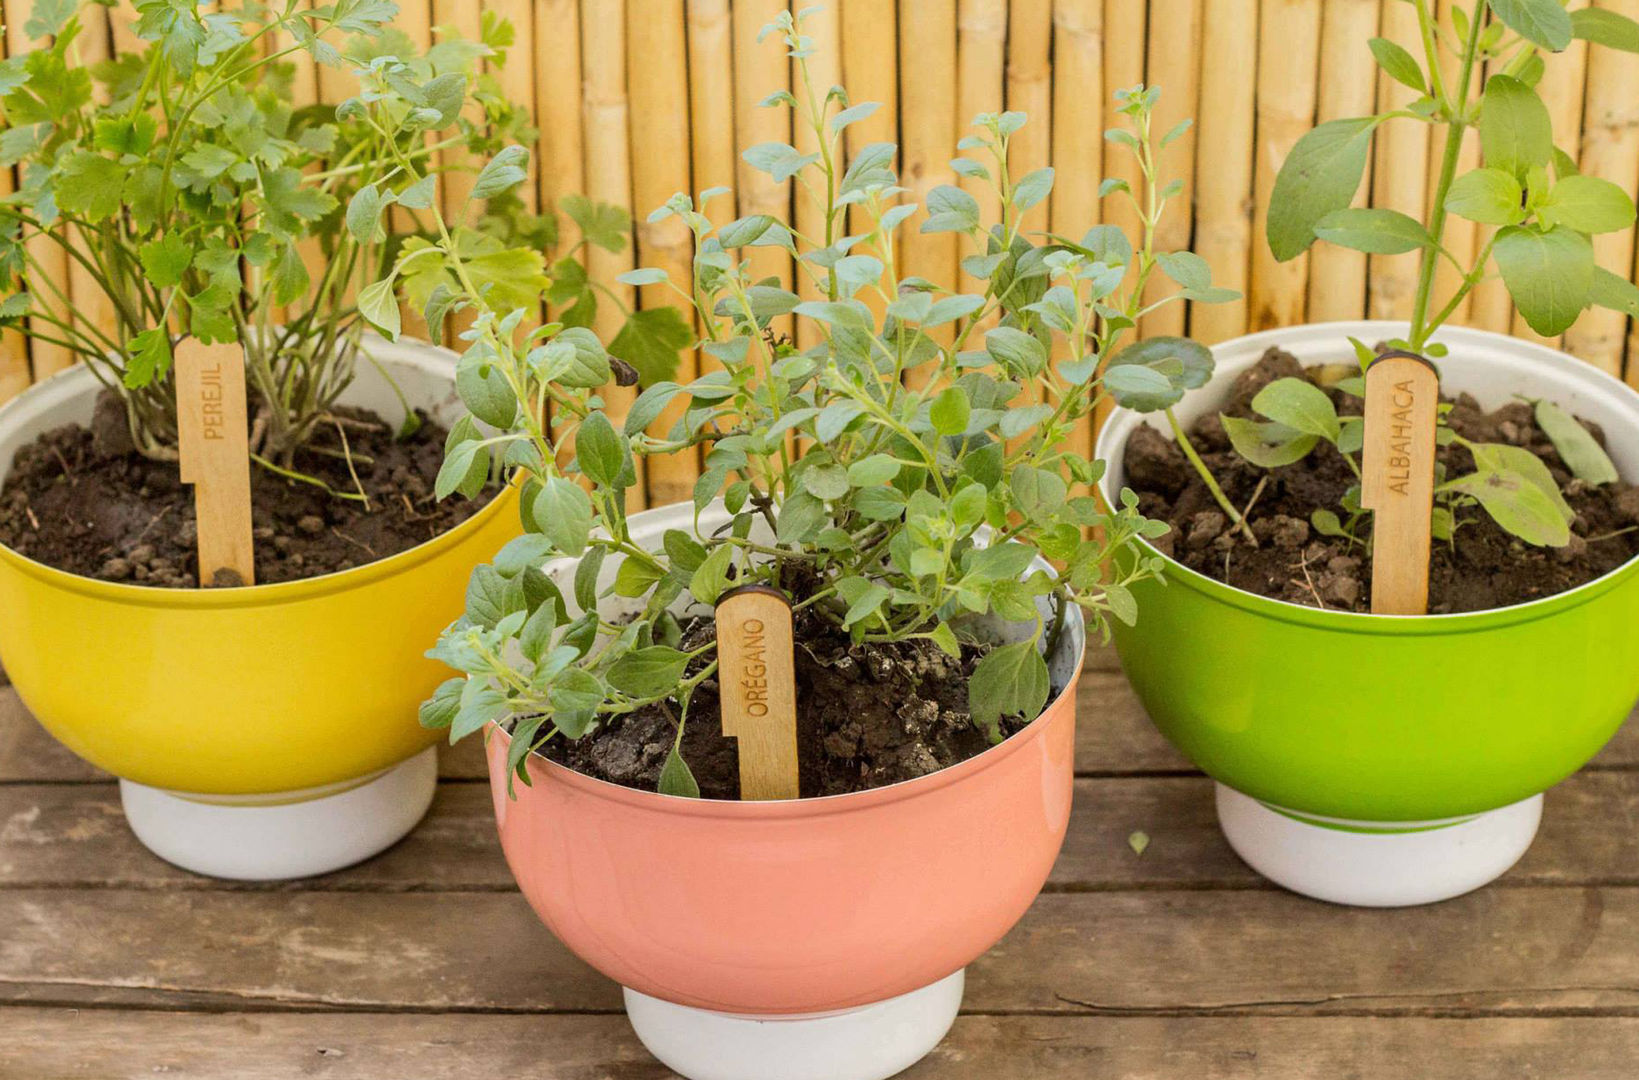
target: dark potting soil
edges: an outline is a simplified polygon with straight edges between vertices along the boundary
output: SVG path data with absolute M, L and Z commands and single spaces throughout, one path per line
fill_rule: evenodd
M 1136 429 L 1125 450 L 1127 484 L 1141 495 L 1140 510 L 1173 526 L 1155 545 L 1193 570 L 1252 593 L 1315 607 L 1362 612 L 1370 611 L 1371 564 L 1363 545 L 1315 533 L 1310 514 L 1319 508 L 1341 513 L 1340 498 L 1357 480 L 1336 448 L 1323 440 L 1304 460 L 1272 471 L 1247 520 L 1261 543 L 1255 548 L 1233 529 L 1202 481 L 1171 438 L 1146 425 Z M 1479 507 L 1463 508 L 1455 544 L 1435 541 L 1430 572 L 1430 613 L 1453 613 L 1505 607 L 1551 596 L 1594 580 L 1639 554 L 1639 489 L 1621 481 L 1595 488 L 1573 478 L 1546 435 L 1536 426 L 1532 406 L 1518 401 L 1486 413 L 1467 393 L 1454 399 L 1447 423 L 1469 441 L 1524 446 L 1546 463 L 1576 514 L 1571 544 L 1560 549 L 1529 546 L 1502 529 Z M 1216 411 L 1201 418 L 1189 431 L 1193 443 L 1230 500 L 1244 509 L 1265 472 L 1235 454 Z M 1304 369 L 1292 355 L 1273 349 L 1234 382 L 1228 403 L 1219 411 L 1233 417 L 1256 418 L 1249 402 L 1268 383 L 1287 376 L 1306 377 L 1327 389 L 1340 414 L 1360 414 L 1362 401 L 1320 383 L 1321 368 Z M 1437 452 L 1450 477 L 1474 471 L 1468 450 L 1452 445 Z M 1603 445 L 1604 435 L 1595 424 L 1582 421 Z
M 75 424 L 50 431 L 19 451 L 0 494 L 0 543 L 41 563 L 86 577 L 166 588 L 197 587 L 196 521 L 192 486 L 181 484 L 175 464 L 154 462 L 130 451 L 121 408 L 105 395 L 91 429 Z M 338 409 L 347 426 L 347 444 L 370 505 L 336 497 L 311 484 L 289 480 L 254 465 L 251 469 L 255 565 L 259 585 L 299 580 L 367 564 L 417 546 L 464 522 L 493 497 L 433 499 L 433 482 L 442 461 L 446 431 L 423 416 L 421 429 L 404 440 L 395 439 L 393 426 L 366 410 Z M 357 491 L 345 460 L 303 450 L 296 455 L 295 470 L 317 478 L 339 493 Z M 340 449 L 339 435 L 321 430 L 315 442 Z
M 964 645 L 960 662 L 925 640 L 856 646 L 840 631 L 809 609 L 798 611 L 794 631 L 800 795 L 807 798 L 857 792 L 915 778 L 961 763 L 991 747 L 990 739 L 969 718 L 966 679 L 986 650 Z M 584 774 L 629 787 L 653 791 L 676 735 L 676 703 L 664 708 L 653 705 L 618 719 L 572 743 L 556 736 L 540 750 L 548 758 Z M 681 749 L 705 799 L 739 799 L 737 740 L 723 736 L 717 682 L 713 679 L 702 682 L 692 698 Z M 694 650 L 715 637 L 714 623 L 705 618 L 685 624 L 682 648 Z M 1010 718 L 1000 724 L 1004 738 L 1027 726 L 1021 718 Z

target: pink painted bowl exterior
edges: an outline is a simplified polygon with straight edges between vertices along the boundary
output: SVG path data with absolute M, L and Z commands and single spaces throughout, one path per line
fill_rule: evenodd
M 510 868 L 535 911 L 572 952 L 621 985 L 681 1005 L 739 1014 L 818 1013 L 861 1006 L 921 988 L 962 968 L 1000 940 L 1025 912 L 1044 884 L 1064 838 L 1071 810 L 1077 672 L 1036 722 L 999 745 L 957 766 L 908 782 L 854 794 L 786 802 L 689 800 L 629 789 L 581 775 L 535 755 L 527 762 L 532 785 L 515 784 L 516 800 L 506 794 L 508 735 L 493 726 L 487 733 L 489 769 L 500 838 Z

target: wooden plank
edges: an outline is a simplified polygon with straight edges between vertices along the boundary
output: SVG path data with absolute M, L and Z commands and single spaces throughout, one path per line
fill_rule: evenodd
M 790 66 L 783 47 L 775 40 L 756 41 L 760 31 L 789 6 L 786 0 L 738 0 L 732 5 L 734 53 L 735 107 L 735 143 L 737 152 L 764 142 L 790 143 L 792 136 L 792 111 L 784 107 L 762 107 L 758 104 L 769 94 L 790 89 Z M 778 183 L 736 156 L 738 215 L 768 214 L 783 223 L 791 222 L 791 181 Z M 783 289 L 792 287 L 793 262 L 785 251 L 773 246 L 758 246 L 742 253 L 756 280 L 774 277 Z M 792 319 L 784 315 L 770 324 L 777 334 L 790 334 Z
M 906 1080 L 1024 1080 L 1313 1080 L 1317 1077 L 1415 1077 L 1419 1080 L 1472 1080 L 1476 1077 L 1567 1077 L 1570 1062 L 1577 1080 L 1628 1080 L 1639 1048 L 1639 1018 L 1371 1018 L 1032 1016 L 967 1015 L 923 1062 L 901 1075 Z M 621 1015 L 427 1016 L 396 1014 L 304 1015 L 253 1013 L 188 1014 L 15 1008 L 5 1014 L 9 1039 L 0 1042 L 0 1075 L 21 1077 L 95 1076 L 101 1080 L 150 1080 L 154 1075 L 274 1080 L 317 1074 L 329 1080 L 488 1080 L 505 1075 L 542 1080 L 662 1080 L 675 1076 L 648 1056 Z
M 1344 910 L 1275 890 L 1051 892 L 1040 897 L 1013 932 L 968 968 L 967 1008 L 976 1012 L 1201 1012 L 1471 1016 L 1531 1014 L 1594 1015 L 1639 1006 L 1639 955 L 1630 947 L 1639 931 L 1639 889 L 1601 886 L 1572 888 L 1493 888 L 1419 910 Z M 310 893 L 24 889 L 0 891 L 0 1003 L 305 1010 L 331 1007 L 512 1012 L 614 1010 L 620 1001 L 617 987 L 567 953 L 516 893 Z
M 827 90 L 843 80 L 843 63 L 841 13 L 837 6 L 798 5 L 795 12 L 802 15 L 801 32 L 811 40 L 812 51 L 805 60 L 791 60 L 791 87 L 799 102 L 804 100 L 801 70 L 805 65 L 814 87 L 814 99 L 822 116 L 833 116 L 838 108 L 826 103 Z M 796 230 L 818 247 L 826 246 L 845 233 L 845 216 L 828 227 L 826 221 L 826 196 L 823 184 L 815 182 L 818 172 L 811 172 L 807 184 L 793 187 Z M 831 139 L 828 121 L 822 128 L 823 135 L 816 135 L 806 103 L 793 113 L 793 146 L 804 155 L 820 153 L 820 138 Z M 820 300 L 825 298 L 816 280 L 815 268 L 805 263 L 798 263 L 796 292 L 805 300 Z M 811 318 L 796 322 L 796 344 L 801 348 L 813 348 L 824 339 L 824 327 Z
M 1374 36 L 1379 24 L 1379 0 L 1325 0 L 1322 16 L 1320 80 L 1316 122 L 1369 115 L 1375 110 L 1377 68 L 1365 41 Z M 1337 245 L 1318 243 L 1310 260 L 1307 314 L 1308 321 L 1352 320 L 1363 317 L 1366 302 L 1367 256 Z M 1363 182 L 1354 202 L 1357 207 L 1367 205 L 1370 184 Z
M 143 850 L 125 825 L 114 784 L 0 785 L 0 889 L 87 888 L 358 892 L 511 892 L 516 888 L 496 842 L 490 795 L 485 782 L 442 783 L 428 817 L 409 837 L 381 856 L 348 870 L 309 881 L 271 885 L 227 883 L 190 875 Z M 1181 888 L 1273 888 L 1238 860 L 1217 830 L 1212 782 L 1198 775 L 1078 779 L 1071 826 L 1047 887 L 1060 891 Z M 1549 794 L 1540 838 L 1504 881 L 1505 886 L 1639 885 L 1639 831 L 1610 828 L 1610 821 L 1639 819 L 1639 773 L 1592 771 L 1573 777 Z M 1127 838 L 1141 830 L 1151 838 L 1142 856 L 1132 851 Z
M 949 164 L 958 142 L 956 0 L 901 0 L 899 15 L 899 57 L 901 117 L 901 183 L 908 191 L 906 198 L 926 207 L 928 193 L 935 187 L 956 181 Z M 955 287 L 960 253 L 955 233 L 921 234 L 924 213 L 917 213 L 900 228 L 900 277 L 921 276 L 942 287 Z M 907 381 L 919 386 L 932 376 L 929 364 L 907 373 Z M 943 344 L 951 341 L 951 323 L 929 332 Z
M 1480 226 L 1451 215 L 1447 220 L 1443 240 L 1445 246 L 1465 269 L 1472 264 L 1482 241 Z M 1449 260 L 1437 260 L 1429 313 L 1437 313 L 1453 294 L 1461 274 Z M 1432 204 L 1434 191 L 1438 184 L 1448 128 L 1442 126 L 1429 128 L 1429 166 L 1426 174 L 1428 202 Z M 1480 164 L 1480 150 L 1477 128 L 1470 128 L 1465 134 L 1455 175 L 1461 176 Z M 1459 41 L 1451 12 L 1454 6 L 1469 7 L 1454 0 L 1438 0 L 1437 6 L 1431 1 L 1429 7 L 1436 8 L 1441 33 Z M 1449 50 L 1443 49 L 1439 52 L 1442 74 L 1449 92 L 1454 93 L 1461 60 Z M 1458 324 L 1468 321 L 1476 296 L 1472 294 L 1459 303 L 1449 321 Z M 1470 100 L 1477 100 L 1481 83 L 1477 71 L 1470 92 Z
M 1231 303 L 1193 305 L 1190 315 L 1191 334 L 1207 345 L 1245 333 L 1248 319 L 1247 289 L 1252 247 L 1261 240 L 1252 230 L 1253 147 L 1256 66 L 1246 58 L 1257 56 L 1257 0 L 1219 0 L 1205 8 L 1199 118 L 1195 251 L 1210 264 L 1215 283 L 1243 294 Z
M 1268 207 L 1276 176 L 1289 151 L 1314 124 L 1321 15 L 1321 0 L 1261 0 L 1258 58 L 1254 241 L 1249 297 L 1249 330 L 1260 330 L 1304 322 L 1308 253 L 1283 263 L 1276 260 L 1265 239 Z
M 1050 204 L 1050 223 L 1054 232 L 1079 240 L 1099 218 L 1098 187 L 1103 175 L 1104 156 L 1103 123 L 1103 8 L 1100 0 L 1057 0 L 1053 12 L 1053 101 L 1052 158 L 1055 164 L 1055 182 Z M 1094 444 L 1092 414 L 1079 419 L 1067 441 L 1070 450 L 1092 459 Z M 1069 345 L 1055 339 L 1055 352 L 1065 353 Z
M 1006 105 L 1008 17 L 1007 0 L 960 0 L 957 16 L 957 130 L 962 137 L 973 132 L 972 123 L 981 113 L 1001 111 Z M 981 221 L 989 223 L 1001 220 L 999 199 L 992 185 L 979 177 L 959 177 L 956 183 L 979 203 Z M 960 286 L 966 291 L 983 293 L 985 283 L 963 273 Z M 978 245 L 964 238 L 960 243 L 963 256 L 978 252 Z M 1026 129 L 1039 124 L 1046 128 L 1048 118 L 1032 115 Z M 993 172 L 993 163 L 987 159 L 981 163 Z

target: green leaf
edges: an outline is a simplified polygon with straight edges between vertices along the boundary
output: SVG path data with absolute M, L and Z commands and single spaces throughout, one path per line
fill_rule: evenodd
M 576 225 L 587 242 L 611 252 L 618 253 L 624 250 L 631 225 L 629 212 L 620 207 L 605 203 L 597 203 L 582 195 L 568 195 L 559 201 L 559 207 Z
M 1177 284 L 1186 289 L 1204 290 L 1211 286 L 1212 277 L 1210 266 L 1202 257 L 1187 251 L 1180 251 L 1157 255 L 1157 264 L 1164 273 Z
M 1271 194 L 1266 229 L 1268 244 L 1279 261 L 1287 261 L 1306 251 L 1314 239 L 1314 228 L 1328 213 L 1345 208 L 1352 202 L 1364 172 L 1376 119 L 1372 117 L 1335 120 L 1320 124 L 1299 139 L 1282 164 Z
M 506 716 L 509 710 L 507 699 L 480 679 L 469 679 L 461 700 L 460 707 L 450 726 L 450 739 L 453 743 L 484 728 L 487 724 L 500 720 Z
M 776 532 L 778 540 L 783 544 L 799 544 L 810 541 L 830 519 L 823 502 L 807 492 L 799 492 L 786 499 L 779 509 Z
M 1567 523 L 1575 519 L 1576 514 L 1565 498 L 1544 461 L 1528 449 L 1507 444 L 1471 444 L 1469 448 L 1480 472 L 1497 472 L 1517 474 L 1533 484 L 1553 503 Z
M 1546 107 L 1536 92 L 1521 81 L 1505 75 L 1496 75 L 1487 81 L 1482 99 L 1479 126 L 1485 167 L 1502 169 L 1522 179 L 1533 165 L 1545 167 L 1551 162 L 1553 148 L 1551 119 Z
M 1038 204 L 1050 194 L 1054 181 L 1054 169 L 1047 167 L 1032 171 L 1019 180 L 1013 189 L 1011 201 L 1016 209 L 1023 212 Z
M 704 561 L 695 569 L 690 578 L 689 589 L 696 600 L 705 605 L 714 606 L 721 595 L 731 584 L 728 574 L 732 559 L 733 549 L 731 545 L 724 543 L 713 549 Z
M 1590 293 L 1591 302 L 1599 306 L 1624 313 L 1635 318 L 1639 318 L 1639 287 L 1626 278 L 1596 266 L 1593 276 Z
M 299 250 L 293 245 L 286 245 L 280 255 L 272 275 L 273 298 L 276 304 L 290 304 L 305 295 L 311 283 L 311 278 Z
M 999 721 L 1005 716 L 1020 716 L 1029 721 L 1039 715 L 1047 700 L 1050 684 L 1047 667 L 1033 640 L 1025 640 L 993 649 L 977 662 L 968 683 L 969 712 L 974 722 L 989 733 L 993 742 L 1000 739 Z
M 1167 408 L 1181 399 L 1185 391 L 1205 385 L 1212 373 L 1214 364 L 1210 350 L 1192 339 L 1170 336 L 1156 336 L 1125 347 L 1110 359 L 1102 384 L 1121 406 L 1140 412 L 1151 412 Z M 1154 378 L 1157 374 L 1166 382 L 1165 388 Z
M 1432 242 L 1424 226 L 1408 215 L 1395 210 L 1374 208 L 1346 208 L 1328 213 L 1316 223 L 1314 231 L 1317 238 L 1357 251 L 1373 254 L 1400 254 L 1424 248 Z
M 100 222 L 114 217 L 120 211 L 122 194 L 128 170 L 116 160 L 88 151 L 74 151 L 58 166 L 52 183 L 57 203 L 62 210 L 85 217 L 90 222 Z
M 899 462 L 889 455 L 878 453 L 855 462 L 848 467 L 847 474 L 850 484 L 856 487 L 869 487 L 886 483 L 894 478 L 902 468 Z
M 1420 93 L 1427 93 L 1427 84 L 1420 66 L 1408 51 L 1398 44 L 1385 38 L 1371 38 L 1368 43 L 1371 51 L 1378 64 L 1391 78 Z
M 623 560 L 617 570 L 613 588 L 616 595 L 631 598 L 643 597 L 651 588 L 663 578 L 664 572 L 662 568 L 647 560 L 629 556 Z
M 677 690 L 689 660 L 689 655 L 667 646 L 652 646 L 632 651 L 622 656 L 607 669 L 606 677 L 610 686 L 631 698 L 644 699 L 665 696 Z
M 679 752 L 675 743 L 669 752 L 658 779 L 658 792 L 663 795 L 686 798 L 700 798 L 700 788 L 691 771 Z
M 1034 336 L 1012 327 L 999 327 L 989 331 L 984 338 L 986 351 L 995 362 L 1011 376 L 1022 379 L 1035 377 L 1044 370 L 1048 357 L 1046 346 Z
M 471 573 L 465 595 L 466 614 L 474 621 L 491 630 L 511 613 L 525 609 L 526 602 L 522 589 L 513 585 L 513 580 L 503 575 L 491 564 L 478 564 Z
M 613 377 L 607 354 L 602 343 L 594 332 L 584 327 L 570 327 L 560 332 L 552 341 L 566 343 L 574 349 L 573 361 L 558 374 L 555 381 L 564 386 L 588 389 L 597 389 L 607 384 Z
M 960 644 L 954 632 L 947 622 L 939 622 L 928 634 L 928 638 L 944 653 L 954 659 L 961 660 Z
M 532 663 L 538 662 L 549 646 L 557 624 L 557 605 L 550 603 L 543 603 L 526 619 L 517 636 L 518 647 L 523 656 Z
M 1547 400 L 1539 400 L 1535 407 L 1535 418 L 1538 425 L 1548 437 L 1572 474 L 1588 484 L 1601 485 L 1618 481 L 1620 476 L 1612 460 L 1587 428 L 1568 412 L 1556 404 Z
M 1279 423 L 1264 423 L 1225 415 L 1220 418 L 1235 450 L 1248 461 L 1262 468 L 1274 468 L 1291 464 L 1308 455 L 1319 441 L 1318 436 L 1299 432 Z
M 1570 12 L 1573 36 L 1597 44 L 1632 53 L 1639 53 L 1639 23 L 1615 11 L 1603 8 L 1587 7 Z
M 143 244 L 139 250 L 139 256 L 148 284 L 160 288 L 170 288 L 180 283 L 183 275 L 192 263 L 195 250 L 178 233 L 167 233 L 159 239 Z
M 349 231 L 361 245 L 378 241 L 384 235 L 380 225 L 381 213 L 392 200 L 390 193 L 385 195 L 372 183 L 361 187 L 349 200 L 345 216 L 346 225 Z
M 435 479 L 435 497 L 441 500 L 458 490 L 469 491 L 469 497 L 477 492 L 473 488 L 481 487 L 489 472 L 489 453 L 480 440 L 474 439 L 458 444 L 448 451 Z
M 942 435 L 958 435 L 966 432 L 971 412 L 971 408 L 967 393 L 958 385 L 950 385 L 940 392 L 930 405 L 929 420 L 935 431 Z
M 1590 300 L 1593 288 L 1595 266 L 1593 248 L 1585 236 L 1561 225 L 1545 233 L 1509 225 L 1498 232 L 1493 253 L 1504 281 L 1519 310 L 1532 329 L 1545 336 L 1557 336 L 1570 327 Z
M 1519 181 L 1512 173 L 1496 168 L 1479 168 L 1464 174 L 1456 179 L 1449 190 L 1445 205 L 1448 211 L 1468 220 L 1484 224 L 1501 225 L 1516 224 L 1524 219 L 1523 189 Z
M 493 357 L 483 358 L 469 354 L 461 358 L 457 366 L 456 389 L 463 402 L 474 416 L 490 426 L 504 431 L 511 428 L 517 416 L 518 401 L 510 384 L 501 369 L 499 360 Z
M 1295 431 L 1317 436 L 1336 442 L 1340 433 L 1340 426 L 1335 407 L 1327 394 L 1306 379 L 1286 377 L 1274 381 L 1263 388 L 1252 400 L 1251 407 L 1260 414 Z
M 1573 25 L 1571 17 L 1564 9 L 1563 0 L 1490 0 L 1490 8 L 1506 26 L 1528 40 L 1552 52 L 1557 52 L 1566 48 L 1572 39 Z
M 694 343 L 693 329 L 675 307 L 667 306 L 633 312 L 609 346 L 608 352 L 632 365 L 638 371 L 640 383 L 645 386 L 674 378 L 677 372 L 680 351 L 692 347 Z
M 975 198 L 967 192 L 951 185 L 938 185 L 930 191 L 927 198 L 928 218 L 922 225 L 920 230 L 923 234 L 945 232 L 967 232 L 979 228 L 981 224 L 980 208 Z
M 474 183 L 470 198 L 474 200 L 490 199 L 524 182 L 528 177 L 529 150 L 521 146 L 511 145 L 502 149 L 483 167 Z
M 1537 208 L 1538 219 L 1548 225 L 1562 225 L 1582 233 L 1599 234 L 1629 229 L 1635 221 L 1635 207 L 1633 199 L 1618 185 L 1608 180 L 1586 175 L 1573 175 L 1558 181 Z
M 432 729 L 449 728 L 460 710 L 462 696 L 467 680 L 463 677 L 456 677 L 446 681 L 437 688 L 431 698 L 420 705 L 418 719 L 422 727 Z
M 547 479 L 535 495 L 531 510 L 536 523 L 557 549 L 568 556 L 579 556 L 587 547 L 594 513 L 589 498 L 580 486 L 562 477 L 552 477 Z
M 1569 543 L 1569 528 L 1563 516 L 1550 498 L 1528 479 L 1515 472 L 1477 472 L 1450 482 L 1451 489 L 1473 496 L 1499 526 L 1508 532 L 1533 545 L 1559 547 Z
M 590 413 L 579 427 L 575 445 L 577 458 L 582 472 L 595 483 L 604 487 L 617 487 L 625 468 L 628 450 L 624 437 L 617 433 L 603 412 L 599 410 Z
M 394 279 L 390 277 L 370 284 L 360 291 L 357 302 L 359 313 L 380 331 L 388 340 L 397 341 L 401 330 L 400 313 L 394 289 Z
M 127 344 L 127 361 L 122 380 L 127 388 L 136 389 L 151 385 L 154 380 L 163 378 L 170 369 L 172 361 L 169 333 L 162 327 L 157 327 L 132 335 Z

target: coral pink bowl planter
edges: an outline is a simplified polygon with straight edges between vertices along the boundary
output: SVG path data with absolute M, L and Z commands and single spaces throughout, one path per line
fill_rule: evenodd
M 623 986 L 677 1004 L 729 1013 L 784 1014 L 829 1012 L 882 1001 L 934 983 L 980 956 L 1015 924 L 1038 894 L 1060 849 L 1071 810 L 1076 676 L 1039 718 L 1021 733 L 971 760 L 927 777 L 867 792 L 790 802 L 691 800 L 622 788 L 532 756 L 528 766 L 533 785 L 515 784 L 515 801 L 506 792 L 507 734 L 492 728 L 487 749 L 499 833 L 509 866 L 537 914 L 574 953 Z

